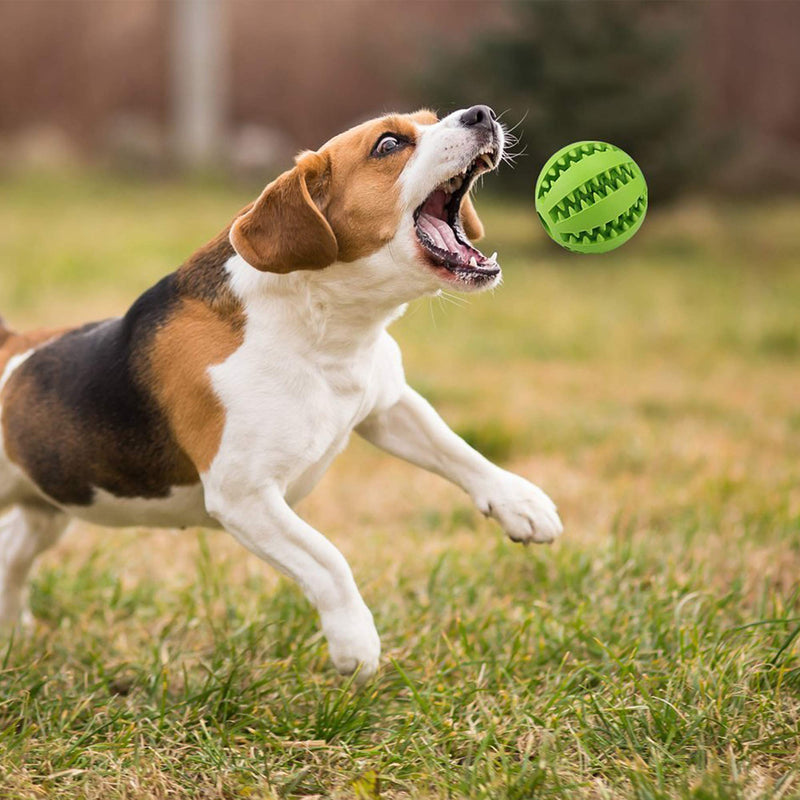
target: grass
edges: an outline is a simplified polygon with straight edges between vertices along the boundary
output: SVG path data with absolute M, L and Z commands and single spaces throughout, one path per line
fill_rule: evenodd
M 536 480 L 559 502 L 566 536 L 553 548 L 525 549 L 506 541 L 454 488 L 355 441 L 300 511 L 346 552 L 382 634 L 385 654 L 379 678 L 357 691 L 332 673 L 314 615 L 300 593 L 219 533 L 76 528 L 39 566 L 32 591 L 37 630 L 0 652 L 0 796 L 11 798 L 512 798 L 800 798 L 800 245 L 800 202 L 735 206 L 689 201 L 675 211 L 652 213 L 639 235 L 618 253 L 598 258 L 564 255 L 544 240 L 532 209 L 479 198 L 479 207 L 505 267 L 506 285 L 494 294 L 462 300 L 421 300 L 396 327 L 410 379 L 470 441 L 496 460 Z M 4 178 L 0 193 L 0 310 L 18 325 L 71 322 L 121 310 L 132 297 L 220 228 L 254 191 L 220 184 L 152 184 L 96 176 Z

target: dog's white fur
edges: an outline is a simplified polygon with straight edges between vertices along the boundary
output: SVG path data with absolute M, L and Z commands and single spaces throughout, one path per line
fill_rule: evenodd
M 537 486 L 490 463 L 450 430 L 429 404 L 405 383 L 399 347 L 385 330 L 412 299 L 440 290 L 444 277 L 420 261 L 412 214 L 438 184 L 466 166 L 475 155 L 470 131 L 458 124 L 459 111 L 435 124 L 420 127 L 416 150 L 401 174 L 401 221 L 393 240 L 374 253 L 352 263 L 337 263 L 324 269 L 278 275 L 256 271 L 237 254 L 226 263 L 233 290 L 243 305 L 246 319 L 243 344 L 222 363 L 209 368 L 213 386 L 225 409 L 225 427 L 216 458 L 201 476 L 202 490 L 183 489 L 164 500 L 124 500 L 100 492 L 90 507 L 66 509 L 72 515 L 109 525 L 221 525 L 251 551 L 297 582 L 319 612 L 334 664 L 344 674 L 357 670 L 360 681 L 370 677 L 379 666 L 380 642 L 370 611 L 362 599 L 346 560 L 328 539 L 296 515 L 291 507 L 312 489 L 354 431 L 382 449 L 447 478 L 468 493 L 480 511 L 495 518 L 514 541 L 551 542 L 562 530 L 554 505 Z M 14 619 L 22 607 L 22 582 L 35 556 L 57 539 L 68 518 L 14 510 L 0 522 L 0 618 Z M 0 447 L 0 483 L 20 480 L 17 468 L 3 457 Z

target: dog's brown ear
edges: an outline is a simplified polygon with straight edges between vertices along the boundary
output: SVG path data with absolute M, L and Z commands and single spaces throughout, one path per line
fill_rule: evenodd
M 310 152 L 298 157 L 296 166 L 283 174 L 267 186 L 252 206 L 232 223 L 230 241 L 237 253 L 249 264 L 259 270 L 284 274 L 297 270 L 321 269 L 336 261 L 338 250 L 337 240 L 330 225 L 314 200 L 324 205 L 329 175 L 329 163 L 326 155 Z
M 468 238 L 472 241 L 476 241 L 482 238 L 484 234 L 484 227 L 478 215 L 472 202 L 471 196 L 468 193 L 462 200 L 460 208 L 460 214 L 462 226 Z

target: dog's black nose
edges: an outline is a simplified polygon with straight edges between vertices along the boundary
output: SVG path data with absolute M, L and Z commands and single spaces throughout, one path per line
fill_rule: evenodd
M 497 118 L 494 112 L 490 107 L 484 105 L 476 105 L 466 110 L 461 116 L 460 119 L 461 124 L 468 127 L 479 127 L 491 129 L 493 125 L 493 120 Z

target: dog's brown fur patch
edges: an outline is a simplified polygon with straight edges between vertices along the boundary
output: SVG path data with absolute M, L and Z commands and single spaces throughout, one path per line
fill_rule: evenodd
M 148 373 L 153 393 L 167 417 L 178 444 L 191 459 L 198 473 L 209 467 L 219 446 L 225 421 L 224 409 L 212 389 L 207 369 L 214 364 L 221 363 L 243 343 L 245 316 L 240 303 L 229 287 L 224 265 L 235 252 L 229 241 L 230 226 L 207 245 L 196 252 L 177 273 L 182 300 L 154 337 L 148 356 Z
M 411 115 L 392 115 L 360 125 L 330 140 L 319 152 L 330 161 L 329 182 L 322 207 L 338 242 L 338 260 L 346 262 L 353 261 L 372 253 L 393 239 L 397 231 L 401 211 L 399 201 L 400 187 L 398 180 L 413 151 L 413 147 L 407 147 L 389 157 L 375 158 L 370 156 L 373 147 L 382 133 L 397 133 L 414 143 L 417 138 L 416 124 L 429 125 L 437 121 L 436 115 L 429 111 L 421 111 Z
M 156 334 L 148 360 L 154 394 L 165 413 L 179 445 L 188 455 L 199 472 L 207 471 L 216 453 L 221 439 L 225 421 L 224 409 L 212 389 L 208 372 L 209 366 L 222 362 L 243 343 L 243 326 L 217 314 L 207 305 L 196 299 L 187 299 L 182 302 Z

